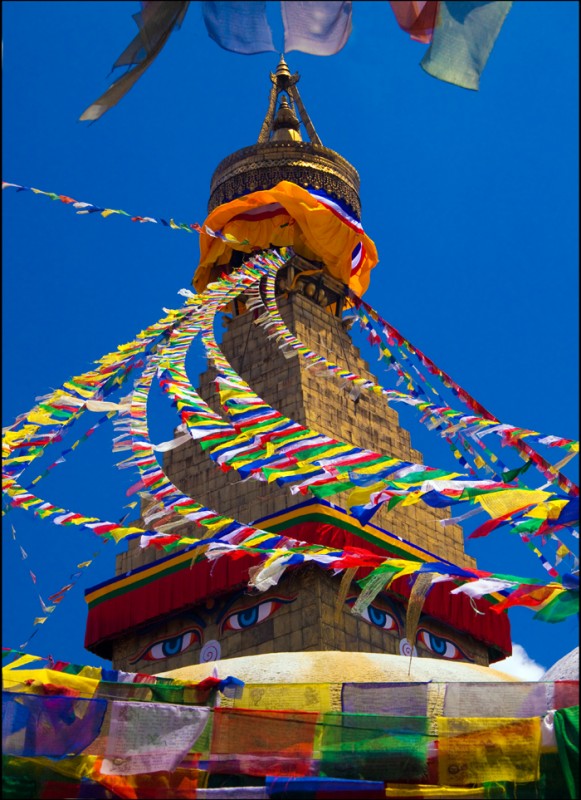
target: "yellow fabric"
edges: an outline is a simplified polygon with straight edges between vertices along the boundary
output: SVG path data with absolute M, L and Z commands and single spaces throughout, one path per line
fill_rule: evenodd
M 554 500 L 547 502 L 545 502 L 540 506 L 535 507 L 525 514 L 525 516 L 530 517 L 544 519 L 550 519 L 554 520 L 558 518 L 562 509 L 569 501 L 567 498 L 562 500 Z
M 403 506 L 407 506 L 412 505 L 418 502 L 421 498 L 421 493 L 418 489 L 418 491 L 410 492 L 399 505 Z
M 513 490 L 504 490 L 474 497 L 474 501 L 479 503 L 489 515 L 493 518 L 499 517 L 532 503 L 541 503 L 550 496 L 549 492 L 537 490 L 530 490 L 517 489 Z
M 422 565 L 422 563 L 399 559 L 389 559 L 389 563 L 390 567 L 401 567 L 400 571 L 390 577 L 387 582 L 385 588 L 389 587 L 393 580 L 400 578 L 406 575 L 411 575 L 416 573 Z
M 439 757 L 439 782 L 444 785 L 459 786 L 489 782 L 505 781 L 518 783 L 537 781 L 540 775 L 541 718 L 451 718 L 439 717 L 438 723 Z
M 144 530 L 140 528 L 132 527 L 121 527 L 118 529 L 114 529 L 109 532 L 112 537 L 115 541 L 117 543 L 128 536 L 134 534 L 143 534 Z
M 243 689 L 241 697 L 234 700 L 234 708 L 273 710 L 297 710 L 313 712 L 328 712 L 336 709 L 332 701 L 331 684 L 246 684 Z
M 320 467 L 310 465 L 299 461 L 294 467 L 288 470 L 274 470 L 268 473 L 267 482 L 271 483 L 279 478 L 297 475 L 299 479 L 320 471 Z
M 485 798 L 488 796 L 484 787 L 469 788 L 426 785 L 419 784 L 415 785 L 405 784 L 390 784 L 385 786 L 385 794 L 386 798 L 425 798 Z
M 350 494 L 347 501 L 349 507 L 355 506 L 366 505 L 370 500 L 371 495 L 386 488 L 384 480 L 367 487 L 355 488 Z
M 4 674 L 4 670 L 10 670 L 15 669 L 19 667 L 34 661 L 40 661 L 44 660 L 41 657 L 32 655 L 23 655 L 2 669 Z
M 368 288 L 371 269 L 377 264 L 378 256 L 374 242 L 365 234 L 352 229 L 330 210 L 317 200 L 306 190 L 288 181 L 280 181 L 273 189 L 257 191 L 219 206 L 210 213 L 203 225 L 215 231 L 221 231 L 229 242 L 211 236 L 204 232 L 200 234 L 200 262 L 194 277 L 194 287 L 201 293 L 209 283 L 211 267 L 228 262 L 232 248 L 249 254 L 254 248 L 265 249 L 271 246 L 291 246 L 300 255 L 310 260 L 323 261 L 332 276 L 346 284 L 361 296 Z M 281 213 L 263 220 L 246 220 L 234 219 L 240 215 L 273 203 L 281 203 Z M 360 241 L 366 250 L 366 256 L 357 274 L 351 278 L 351 253 Z
M 35 694 L 42 685 L 49 684 L 78 691 L 81 697 L 92 698 L 100 682 L 96 679 L 47 669 L 28 670 L 20 669 L 16 670 L 6 667 L 2 670 L 4 690 Z
M 362 467 L 358 465 L 356 468 L 357 475 L 373 475 L 374 473 L 382 471 L 391 466 L 397 463 L 399 463 L 399 459 L 393 458 L 385 458 L 385 460 L 380 463 L 367 467 Z M 382 483 L 377 485 L 383 486 L 385 484 Z
M 98 759 L 96 756 L 88 755 L 82 755 L 60 759 L 54 759 L 42 757 L 18 757 L 10 758 L 8 764 L 14 763 L 16 767 L 28 764 L 32 766 L 43 767 L 69 778 L 77 779 L 88 778 L 95 780 L 99 779 L 95 769 Z

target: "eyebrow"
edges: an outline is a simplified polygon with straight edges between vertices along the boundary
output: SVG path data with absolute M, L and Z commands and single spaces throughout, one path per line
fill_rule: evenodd
M 227 612 L 231 609 L 234 604 L 244 596 L 244 590 L 241 590 L 225 600 L 221 607 L 220 607 L 214 612 L 215 616 L 214 620 L 216 624 L 220 624 L 223 620 Z
M 189 619 L 198 624 L 204 630 L 207 626 L 207 622 L 193 611 L 189 611 L 184 614 L 185 618 Z M 176 637 L 168 636 L 165 638 L 174 638 Z M 180 635 L 179 633 L 174 635 Z

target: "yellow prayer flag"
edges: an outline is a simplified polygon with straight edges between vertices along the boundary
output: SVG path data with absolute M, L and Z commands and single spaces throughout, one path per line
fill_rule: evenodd
M 414 800 L 417 798 L 449 798 L 449 800 L 457 798 L 466 798 L 483 799 L 489 796 L 488 791 L 483 787 L 476 787 L 472 788 L 460 787 L 439 786 L 420 784 L 388 784 L 385 789 L 385 798 L 411 798 Z
M 36 411 L 31 411 L 27 416 L 28 421 L 40 424 L 41 425 L 52 425 L 60 421 L 52 418 L 48 413 L 41 410 Z
M 541 718 L 451 718 L 439 717 L 437 721 L 439 749 L 439 783 L 450 786 L 462 786 L 487 782 L 501 782 L 521 783 L 537 781 L 540 776 Z
M 30 454 L 25 456 L 13 457 L 4 459 L 4 464 L 6 465 L 14 463 L 18 463 L 27 462 L 33 459 Z
M 99 757 L 91 755 L 82 755 L 59 759 L 55 759 L 40 757 L 25 758 L 20 756 L 16 758 L 8 757 L 8 765 L 14 764 L 15 768 L 21 768 L 26 765 L 33 767 L 43 767 L 51 772 L 57 773 L 66 777 L 80 780 L 83 778 L 92 778 L 98 782 L 100 779 L 100 773 L 94 769 Z
M 3 667 L 3 671 L 6 670 L 16 669 L 17 668 L 33 661 L 44 660 L 40 657 L 31 655 L 23 655 L 17 659 L 13 662 Z
M 369 501 L 372 494 L 385 488 L 385 483 L 383 481 L 373 484 L 368 487 L 362 487 L 354 489 L 350 494 L 347 501 L 348 507 L 366 505 Z
M 476 503 L 477 501 L 481 505 L 491 518 L 499 517 L 523 507 L 530 503 L 540 503 L 549 497 L 550 493 L 545 491 L 537 490 L 513 489 L 515 490 L 502 490 L 488 494 L 480 495 L 473 498 Z
M 46 684 L 72 689 L 79 692 L 79 697 L 92 698 L 100 682 L 99 678 L 91 678 L 48 669 L 12 670 L 13 664 L 2 669 L 4 689 L 13 692 L 23 692 L 35 694 Z
M 401 566 L 402 568 L 395 574 L 390 577 L 386 582 L 385 589 L 389 587 L 393 580 L 397 579 L 406 575 L 411 575 L 416 573 L 422 566 L 422 562 L 416 562 L 398 559 L 390 559 L 389 562 L 390 566 Z
M 283 470 L 274 470 L 268 473 L 267 480 L 268 483 L 272 483 L 279 478 L 296 475 L 298 480 L 306 476 L 320 471 L 320 467 L 311 465 L 304 463 L 299 463 L 291 469 Z
M 544 502 L 533 508 L 524 515 L 524 516 L 542 519 L 557 519 L 562 509 L 570 501 L 567 499 L 560 500 L 553 500 L 546 502 Z
M 335 710 L 332 697 L 332 684 L 291 684 L 286 683 L 282 684 L 245 684 L 241 697 L 234 699 L 233 708 L 269 710 L 275 711 L 286 710 L 297 710 L 323 713 Z
M 128 536 L 132 534 L 143 534 L 147 532 L 143 529 L 135 527 L 126 527 L 128 528 L 119 527 L 108 532 L 113 538 L 117 543 Z
M 221 528 L 232 523 L 234 520 L 227 518 L 211 523 L 207 523 L 203 520 L 200 520 L 200 524 L 207 528 L 211 532 L 216 532 Z
M 408 506 L 417 503 L 421 498 L 421 491 L 415 491 L 410 493 L 404 498 L 405 499 L 398 504 L 404 506 Z

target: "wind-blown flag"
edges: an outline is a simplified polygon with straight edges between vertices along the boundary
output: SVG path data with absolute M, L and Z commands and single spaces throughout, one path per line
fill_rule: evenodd
M 95 121 L 122 99 L 146 70 L 161 51 L 174 28 L 180 28 L 190 2 L 153 2 L 149 0 L 142 3 L 142 12 L 133 16 L 140 31 L 114 64 L 113 69 L 123 66 L 132 67 L 118 80 L 111 85 L 107 91 L 86 109 L 80 117 L 80 121 Z
M 348 1 L 293 0 L 290 2 L 282 0 L 281 5 L 284 28 L 284 52 L 296 50 L 314 55 L 325 56 L 336 54 L 345 46 L 352 29 L 352 3 Z
M 389 0 L 399 26 L 415 40 L 431 46 L 421 62 L 422 69 L 436 78 L 465 88 L 478 89 L 480 76 L 512 3 L 499 0 L 492 2 L 453 2 Z M 123 98 L 162 50 L 173 30 L 181 26 L 189 5 L 189 0 L 156 2 L 145 0 L 141 12 L 133 16 L 140 31 L 113 65 L 113 69 L 123 66 L 129 67 L 128 71 L 82 113 L 80 121 L 95 121 Z M 284 29 L 284 52 L 296 50 L 319 56 L 334 55 L 346 45 L 352 30 L 352 1 L 346 0 L 282 0 L 280 7 Z M 201 4 L 204 23 L 210 37 L 222 48 L 232 52 L 248 55 L 277 50 L 266 14 L 266 0 L 243 1 L 205 0 Z M 163 224 L 171 228 L 188 227 L 162 220 Z M 133 217 L 134 221 L 156 221 L 149 218 Z
M 405 31 L 409 33 L 411 38 L 417 41 L 427 44 L 431 42 L 439 4 L 436 0 L 390 0 L 390 4 L 393 12 L 400 27 Z
M 478 90 L 480 77 L 512 3 L 498 0 L 491 2 L 461 2 L 457 0 L 453 2 L 440 2 L 431 44 L 420 65 L 427 73 L 440 80 L 473 90 Z
M 275 50 L 271 30 L 266 17 L 266 3 L 257 1 L 249 2 L 211 2 L 206 0 L 201 4 L 205 26 L 210 37 L 221 47 L 226 50 L 246 55 L 267 52 Z

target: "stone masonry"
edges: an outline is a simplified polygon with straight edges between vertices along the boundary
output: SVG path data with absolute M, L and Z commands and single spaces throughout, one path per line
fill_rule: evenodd
M 422 454 L 411 447 L 410 434 L 399 425 L 397 412 L 390 408 L 382 397 L 364 391 L 356 404 L 334 379 L 318 377 L 306 368 L 307 363 L 299 355 L 287 360 L 275 344 L 253 323 L 254 313 L 248 312 L 228 319 L 221 346 L 232 365 L 259 396 L 286 416 L 315 430 L 351 444 L 422 464 Z M 291 507 L 305 500 L 302 495 L 291 495 L 288 488 L 251 480 L 242 482 L 235 471 L 223 473 L 193 441 L 164 455 L 164 469 L 180 490 L 220 513 L 247 523 Z M 307 346 L 345 368 L 366 378 L 373 378 L 367 364 L 361 357 L 339 319 L 299 292 L 278 297 L 279 307 L 286 324 Z M 430 508 L 421 503 L 405 507 L 398 506 L 389 512 L 383 507 L 373 518 L 374 524 L 461 566 L 474 566 L 475 561 L 464 553 L 462 528 L 457 525 L 440 526 L 439 520 L 450 517 L 447 510 Z M 156 550 L 141 551 L 137 541 L 132 541 L 128 552 L 117 557 L 117 575 L 155 560 Z M 216 410 L 220 410 L 214 386 L 215 371 L 210 367 L 200 377 L 198 393 Z M 345 507 L 344 496 L 337 495 L 328 499 L 341 506 Z

